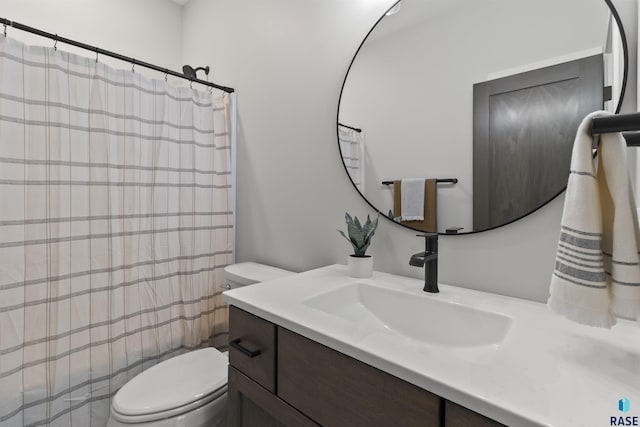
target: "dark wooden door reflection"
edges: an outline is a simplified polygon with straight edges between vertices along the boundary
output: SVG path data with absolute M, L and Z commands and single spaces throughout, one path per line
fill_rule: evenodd
M 568 178 L 573 141 L 580 121 L 588 113 L 603 108 L 603 63 L 602 54 L 591 57 L 483 83 L 474 85 L 474 209 L 473 213 L 474 231 L 496 227 L 524 216 L 548 202 L 551 195 L 556 195 L 564 189 Z
M 572 149 L 572 142 L 580 119 L 578 104 L 579 91 L 577 78 L 565 81 L 548 84 L 492 96 L 490 100 L 489 167 L 489 190 L 488 194 L 490 205 L 488 226 L 493 227 L 522 216 L 542 205 L 548 200 L 550 194 L 557 194 L 566 186 Z

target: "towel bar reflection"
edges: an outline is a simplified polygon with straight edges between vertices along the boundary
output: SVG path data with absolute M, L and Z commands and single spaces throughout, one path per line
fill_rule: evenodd
M 349 129 L 353 130 L 359 133 L 363 132 L 362 131 L 362 129 L 350 126 L 345 124 L 339 123 L 338 124 L 338 125 L 343 127 Z
M 451 183 L 455 184 L 458 183 L 458 179 L 456 178 L 447 178 L 445 179 L 436 179 L 436 182 L 439 183 Z M 382 184 L 385 185 L 393 185 L 394 183 L 394 181 L 382 181 Z

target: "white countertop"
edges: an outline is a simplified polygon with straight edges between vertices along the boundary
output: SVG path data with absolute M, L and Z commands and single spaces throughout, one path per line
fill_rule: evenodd
M 375 272 L 371 279 L 354 279 L 347 276 L 345 266 L 333 265 L 280 279 L 223 292 L 228 303 L 318 342 L 509 426 L 553 426 L 557 427 L 610 426 L 610 417 L 627 416 L 640 416 L 640 328 L 637 323 L 623 320 L 610 330 L 578 325 L 551 313 L 544 304 L 440 284 L 440 293 L 429 296 L 509 316 L 513 321 L 503 342 L 496 346 L 458 348 L 430 345 L 391 334 L 378 334 L 362 337 L 344 320 L 300 303 L 315 295 L 356 282 L 378 284 L 423 296 L 423 280 Z M 631 400 L 631 410 L 625 414 L 617 410 L 618 400 L 624 397 Z

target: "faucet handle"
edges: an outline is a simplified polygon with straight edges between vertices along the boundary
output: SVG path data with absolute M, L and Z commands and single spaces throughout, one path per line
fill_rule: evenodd
M 415 235 L 419 237 L 432 238 L 437 238 L 439 234 L 435 232 L 424 232 L 426 233 L 417 234 Z
M 438 233 L 432 232 L 426 232 L 428 233 L 417 234 L 416 236 L 425 238 L 425 250 L 426 252 L 430 252 L 432 253 L 437 252 L 438 248 Z

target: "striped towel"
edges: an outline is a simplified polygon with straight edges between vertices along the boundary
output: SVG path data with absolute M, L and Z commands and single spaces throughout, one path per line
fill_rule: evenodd
M 607 284 L 610 291 L 613 314 L 617 316 L 640 321 L 640 260 L 638 254 L 640 238 L 636 206 L 628 173 L 626 156 L 627 148 L 625 140 L 619 133 L 603 135 L 600 147 L 600 164 L 597 176 L 602 207 L 603 221 L 603 252 L 605 271 L 607 275 Z
M 619 133 L 601 135 L 601 139 L 598 172 L 596 176 L 591 150 L 592 137 L 590 132 L 592 117 L 611 114 L 601 111 L 588 115 L 579 126 L 572 152 L 571 169 L 567 187 L 554 273 L 551 280 L 549 306 L 554 311 L 576 322 L 593 326 L 609 328 L 616 323 L 615 316 L 640 320 L 640 266 L 638 262 L 638 224 L 627 171 L 625 142 Z

